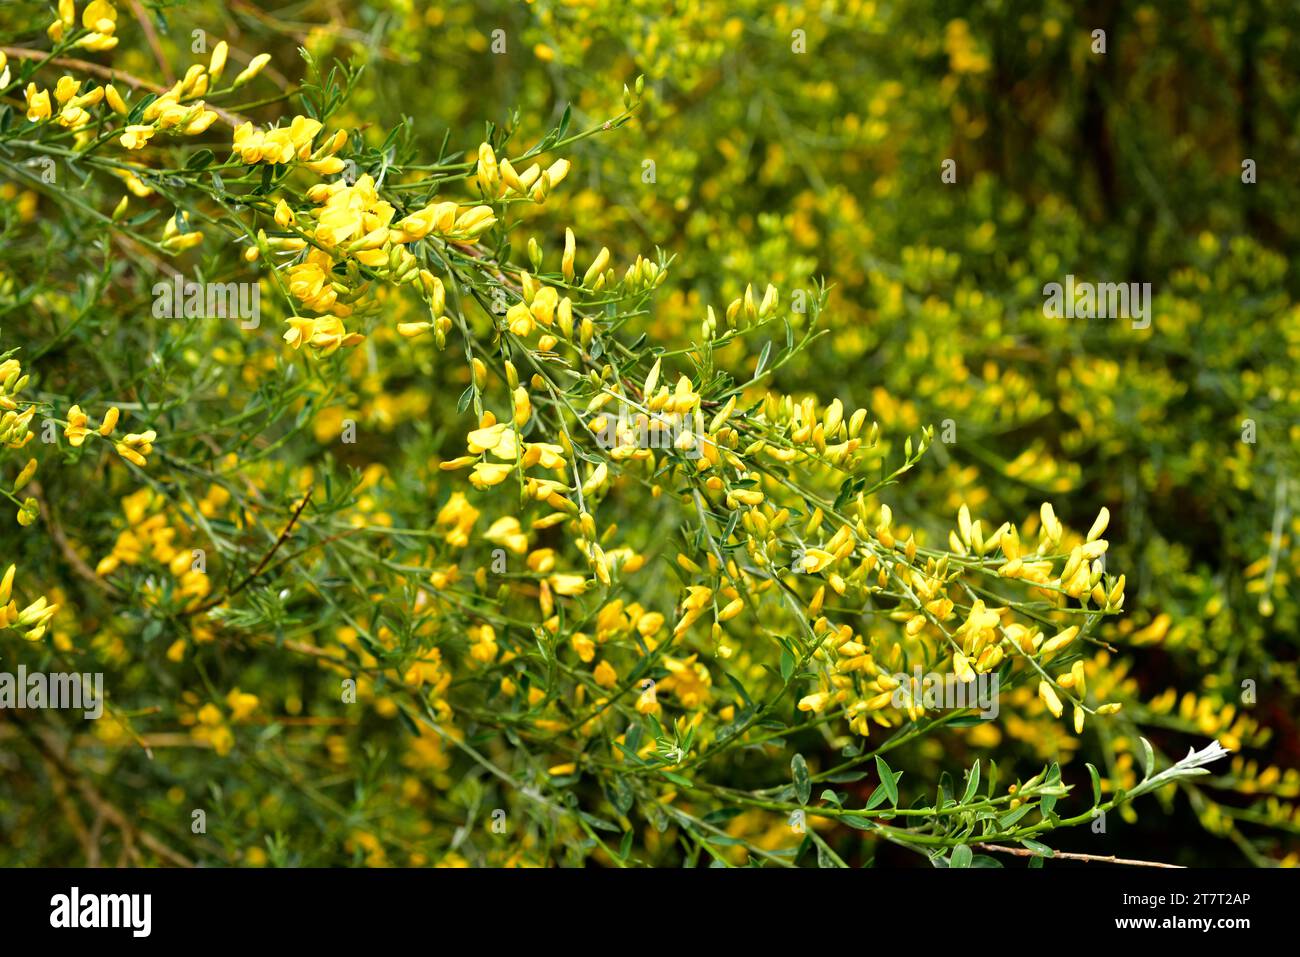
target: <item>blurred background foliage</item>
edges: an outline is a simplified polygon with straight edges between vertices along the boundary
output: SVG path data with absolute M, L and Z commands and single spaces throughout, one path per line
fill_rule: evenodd
M 1281 0 L 1193 0 L 1189 3 L 725 2 L 248 2 L 144 4 L 163 61 L 188 63 L 192 29 L 230 41 L 233 59 L 273 52 L 259 97 L 295 89 L 306 69 L 299 53 L 366 66 L 334 125 L 359 127 L 367 145 L 399 169 L 509 127 L 512 143 L 535 143 L 570 110 L 575 131 L 619 114 L 624 85 L 645 74 L 645 99 L 635 122 L 572 145 L 570 179 L 542 210 L 524 212 L 511 241 L 558 249 L 570 224 L 589 255 L 606 244 L 619 264 L 659 247 L 674 258 L 669 278 L 638 325 L 659 343 L 689 343 L 705 312 L 771 281 L 783 296 L 829 284 L 822 335 L 774 377 L 781 391 L 868 408 L 890 442 L 934 424 L 940 439 L 887 500 L 941 540 L 960 505 L 1027 523 L 1049 497 L 1065 523 L 1084 529 L 1103 505 L 1111 511 L 1109 563 L 1128 575 L 1126 614 L 1106 621 L 1098 654 L 1124 712 L 1074 738 L 1024 690 L 992 725 L 939 732 L 890 755 L 914 785 L 992 757 L 1011 775 L 1060 760 L 1068 783 L 1087 793 L 1086 759 L 1101 768 L 1108 788 L 1133 786 L 1138 735 L 1173 758 L 1215 736 L 1236 752 L 1210 776 L 1123 811 L 1104 836 L 1080 828 L 1054 836 L 1063 849 L 1193 864 L 1296 864 L 1300 818 L 1297 643 L 1300 563 L 1300 322 L 1295 274 L 1299 86 L 1288 58 L 1296 40 L 1291 6 Z M 533 812 L 436 742 L 405 734 L 381 685 L 359 725 L 329 703 L 335 676 L 284 646 L 355 641 L 338 609 L 294 614 L 250 589 L 248 621 L 178 652 L 176 623 L 141 600 L 128 610 L 102 608 L 52 544 L 0 537 L 0 565 L 12 545 L 82 617 L 57 619 L 65 653 L 89 633 L 119 682 L 138 687 L 130 723 L 165 733 L 179 713 L 236 686 L 259 697 L 267 721 L 236 734 L 231 761 L 186 748 L 106 748 L 87 757 L 86 771 L 191 859 L 222 863 L 540 864 L 566 859 L 561 839 L 540 824 L 522 844 L 463 837 L 466 817 Z M 455 487 L 435 466 L 464 431 L 454 406 L 469 377 L 456 354 L 411 358 L 392 337 L 345 360 L 352 377 L 268 387 L 289 362 L 277 337 L 155 328 L 116 282 L 110 308 L 138 315 L 117 331 L 138 366 L 99 369 L 81 330 L 45 352 L 43 388 L 75 396 L 88 375 L 103 375 L 105 396 L 133 391 L 160 408 L 204 406 L 204 439 L 266 490 L 337 479 L 316 504 L 397 528 L 426 527 Z M 40 316 L 78 302 L 80 253 L 56 219 L 30 216 L 31 192 L 5 185 L 3 348 L 49 336 Z M 85 843 L 64 819 L 51 756 L 0 720 L 0 864 L 80 863 Z M 46 497 L 104 521 L 80 524 L 90 566 L 156 505 L 101 469 L 94 484 L 73 473 L 45 479 Z M 1152 324 L 1045 317 L 1041 286 L 1065 278 L 1152 283 Z M 266 513 L 250 524 L 210 503 L 221 534 L 265 543 L 286 517 L 256 494 Z M 725 821 L 729 830 L 772 848 L 790 840 L 782 816 L 749 811 Z M 157 55 L 143 30 L 125 31 L 113 65 L 140 76 L 158 76 Z M 26 41 L 44 31 L 48 9 L 8 3 L 4 35 Z M 680 861 L 671 839 L 646 826 L 637 851 L 652 864 Z M 249 391 L 270 389 L 255 404 L 275 426 L 258 434 L 237 417 Z M 658 575 L 637 598 L 645 607 L 672 605 L 675 583 Z M 298 414 L 299 384 L 315 398 L 276 456 L 277 428 Z M 718 353 L 739 377 L 754 366 L 749 347 Z M 210 809 L 205 842 L 188 833 L 191 807 Z M 291 99 L 240 110 L 264 122 L 282 114 Z M 347 417 L 361 425 L 356 446 L 330 444 Z M 136 733 L 110 721 L 94 732 L 113 745 Z M 382 578 L 362 586 L 397 604 L 400 586 Z M 230 254 L 204 261 L 218 277 L 239 271 Z M 924 863 L 884 844 L 877 863 Z M 736 782 L 756 780 L 755 759 L 737 758 Z M 206 478 L 194 473 L 191 501 L 205 501 Z M 956 160 L 956 183 L 940 181 L 946 159 Z M 1105 30 L 1106 53 L 1093 53 L 1093 30 Z

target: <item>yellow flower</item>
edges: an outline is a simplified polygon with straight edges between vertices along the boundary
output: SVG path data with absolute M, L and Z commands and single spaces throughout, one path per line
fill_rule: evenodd
M 101 435 L 106 437 L 112 434 L 118 422 L 120 415 L 120 410 L 116 407 L 110 407 L 98 431 Z
M 293 348 L 298 349 L 305 341 L 309 340 L 316 320 L 306 317 L 295 316 L 289 318 L 290 329 L 283 334 L 283 339 L 290 344 Z
M 122 96 L 110 82 L 109 85 L 104 87 L 104 99 L 108 100 L 108 104 L 112 111 L 120 116 L 126 116 L 126 114 L 131 112 Z
M 289 129 L 289 137 L 295 148 L 300 158 L 305 159 L 311 155 L 311 148 L 313 140 L 323 127 L 322 123 L 314 118 L 298 115 L 292 119 Z
M 953 654 L 953 662 L 954 672 L 961 681 L 969 683 L 975 680 L 975 674 L 971 666 L 968 658 L 964 655 L 958 652 Z
M 506 461 L 514 461 L 518 456 L 517 433 L 506 423 L 500 423 L 472 431 L 467 436 L 467 448 L 473 455 L 488 452 Z
M 238 74 L 232 84 L 232 87 L 238 87 L 248 82 L 259 74 L 270 61 L 271 57 L 270 54 L 263 53 L 254 57 L 246 68 Z
M 326 316 L 314 320 L 308 344 L 323 355 L 329 355 L 343 347 L 353 347 L 365 339 L 360 333 L 348 333 L 341 319 L 336 316 Z
M 79 41 L 76 45 L 92 51 L 100 52 L 115 48 L 119 39 L 113 35 L 118 11 L 106 0 L 93 0 L 84 10 L 82 18 L 83 26 L 91 32 Z
M 798 703 L 798 709 L 801 711 L 811 711 L 817 713 L 823 712 L 831 696 L 826 692 L 819 692 L 804 697 Z
M 485 190 L 491 193 L 495 192 L 495 187 L 497 183 L 499 174 L 497 161 L 493 149 L 489 143 L 485 142 L 479 146 L 476 170 L 477 178 Z
M 228 45 L 226 41 L 222 40 L 217 43 L 212 52 L 207 72 L 214 82 L 219 78 L 223 71 L 226 63 L 228 52 Z
M 203 103 L 200 101 L 192 106 L 199 111 L 195 116 L 193 108 L 188 115 L 192 117 L 184 126 L 182 132 L 186 135 L 197 135 L 207 130 L 219 117 L 215 110 L 203 109 Z
M 565 234 L 565 243 L 562 258 L 562 275 L 567 283 L 572 283 L 574 276 L 574 261 L 576 248 L 574 234 L 571 228 L 566 227 Z
M 499 648 L 493 639 L 494 635 L 488 634 L 470 645 L 470 657 L 483 664 L 491 664 L 496 658 Z
M 129 125 L 120 138 L 121 145 L 128 150 L 137 150 L 143 148 L 156 132 L 156 127 L 149 125 Z
M 526 304 L 521 301 L 511 306 L 506 315 L 506 322 L 510 332 L 521 338 L 527 338 L 535 328 L 536 322 L 534 315 Z
M 68 412 L 68 424 L 64 431 L 65 436 L 73 447 L 80 447 L 83 443 L 86 436 L 90 431 L 87 427 L 88 416 L 75 404 Z
M 583 663 L 589 663 L 594 660 L 595 652 L 595 644 L 590 637 L 581 632 L 576 632 L 569 641 L 571 645 Z
M 296 148 L 287 130 L 275 129 L 264 132 L 256 129 L 251 122 L 246 122 L 234 130 L 232 151 L 245 163 L 250 165 L 262 162 L 273 164 L 286 164 L 295 156 Z
M 571 168 L 571 164 L 569 160 L 561 158 L 555 161 L 546 171 L 547 178 L 551 187 L 559 185 L 567 176 Z
M 581 286 L 590 286 L 597 277 L 604 271 L 610 260 L 610 250 L 606 247 L 602 247 L 600 251 L 584 275 Z
M 84 28 L 104 34 L 110 34 L 114 31 L 117 12 L 109 0 L 92 0 L 83 11 L 82 22 Z
M 618 679 L 615 669 L 610 665 L 608 661 L 603 660 L 597 664 L 593 672 L 593 677 L 597 684 L 602 687 L 607 689 L 612 688 L 616 685 Z
M 552 287 L 547 286 L 540 289 L 531 301 L 530 310 L 537 322 L 548 328 L 553 324 L 555 311 L 559 301 L 558 292 Z
M 527 552 L 528 544 L 528 536 L 522 532 L 518 519 L 512 516 L 507 516 L 499 519 L 484 533 L 484 537 L 489 541 L 502 546 L 517 554 L 521 555 Z
M 583 576 L 558 573 L 552 575 L 549 580 L 551 586 L 557 594 L 568 597 L 576 596 L 582 594 L 587 589 L 587 581 Z
M 1040 680 L 1038 687 L 1038 695 L 1042 700 L 1047 708 L 1053 716 L 1059 718 L 1063 712 L 1063 708 L 1062 704 L 1051 685 L 1045 680 Z
M 410 242 L 423 238 L 432 231 L 445 236 L 454 229 L 459 206 L 453 202 L 442 202 L 427 206 L 407 216 L 396 225 L 394 241 L 400 243 Z
M 37 469 L 37 463 L 36 459 L 30 459 L 16 478 L 12 487 L 12 491 L 16 492 L 22 488 L 31 478 L 35 473 Z
M 685 659 L 677 659 L 666 656 L 662 661 L 670 674 L 659 682 L 659 688 L 672 692 L 684 708 L 696 708 L 707 704 L 710 696 L 711 678 L 705 665 L 697 661 L 695 654 Z
M 566 465 L 563 447 L 550 443 L 527 443 L 524 448 L 523 465 L 528 468 L 535 465 L 548 469 L 563 469 Z
M 513 420 L 515 426 L 520 427 L 526 424 L 531 416 L 532 411 L 530 399 L 526 388 L 522 385 L 516 388 L 512 396 Z
M 39 90 L 34 83 L 29 83 L 25 91 L 26 105 L 27 109 L 26 114 L 29 121 L 34 122 L 49 118 L 52 114 L 51 98 L 49 90 Z
M 727 621 L 737 616 L 744 609 L 745 605 L 743 599 L 737 598 L 727 604 L 718 614 L 718 621 L 723 622 Z
M 502 483 L 512 470 L 512 465 L 502 464 L 477 463 L 468 479 L 477 488 L 481 490 Z
M 44 634 L 48 624 L 58 609 L 58 604 L 49 604 L 45 597 L 41 596 L 19 612 L 14 601 L 10 601 L 7 606 L 0 607 L 0 627 L 10 627 L 24 632 L 23 636 L 26 640 L 33 641 L 39 640 Z
M 234 721 L 241 721 L 251 715 L 257 708 L 260 701 L 256 695 L 242 692 L 236 687 L 227 694 L 226 702 L 231 710 L 231 716 Z
M 69 75 L 64 75 L 57 82 L 54 93 L 56 101 L 61 105 L 65 104 L 75 95 L 81 83 Z
M 39 508 L 36 499 L 30 497 L 25 499 L 17 513 L 17 520 L 20 525 L 26 527 L 33 525 L 39 516 Z
M 447 543 L 455 547 L 463 548 L 468 544 L 470 531 L 480 515 L 479 510 L 470 505 L 463 493 L 455 492 L 439 512 L 435 522 L 438 526 L 450 529 L 445 536 Z
M 816 573 L 827 567 L 836 557 L 823 549 L 812 548 L 807 550 L 803 557 L 802 570 L 809 573 Z
M 334 306 L 337 299 L 337 293 L 332 284 L 331 270 L 333 263 L 328 254 L 318 249 L 313 248 L 304 261 L 288 268 L 289 286 L 290 292 L 307 307 L 318 312 L 329 312 Z
M 1079 633 L 1079 626 L 1070 626 L 1051 639 L 1043 643 L 1041 647 L 1041 653 L 1045 656 L 1050 655 L 1060 650 L 1070 644 Z
M 474 239 L 492 227 L 497 222 L 491 206 L 480 205 L 472 208 L 457 218 L 452 233 L 452 238 Z
M 146 456 L 152 451 L 152 444 L 156 439 L 156 431 L 150 430 L 139 434 L 133 433 L 127 434 L 121 442 L 116 443 L 115 449 L 123 458 L 139 467 L 147 466 Z

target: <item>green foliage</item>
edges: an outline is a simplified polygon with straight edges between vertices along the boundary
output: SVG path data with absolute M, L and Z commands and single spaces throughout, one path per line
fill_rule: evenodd
M 1202 863 L 1296 864 L 1300 415 L 1300 325 L 1294 257 L 1291 30 L 1280 2 L 1210 0 L 1181 18 L 1148 4 L 1077 14 L 1070 5 L 849 4 L 473 2 L 440 6 L 372 0 L 349 5 L 145 4 L 146 20 L 122 3 L 108 35 L 76 16 L 52 33 L 47 4 L 11 3 L 0 14 L 0 405 L 0 573 L 15 565 L 0 605 L 0 671 L 103 673 L 103 718 L 52 709 L 0 709 L 0 864 L 540 865 L 1010 866 L 1067 852 Z M 1149 281 L 1151 321 L 1053 318 L 1044 308 L 1045 284 Z M 912 670 L 1001 680 L 996 717 L 894 697 Z M 205 291 L 227 282 L 257 289 L 257 315 L 158 305 L 175 272 Z M 677 433 L 612 449 L 602 433 L 681 403 Z M 230 44 L 224 75 L 209 60 L 221 38 Z

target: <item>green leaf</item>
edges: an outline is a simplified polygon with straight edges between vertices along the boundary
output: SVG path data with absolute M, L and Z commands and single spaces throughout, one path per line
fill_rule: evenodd
M 863 771 L 843 771 L 832 774 L 826 776 L 825 780 L 832 783 L 852 783 L 863 779 L 868 776 L 868 773 Z
M 876 756 L 876 766 L 881 779 L 881 785 L 885 790 L 893 806 L 898 807 L 898 796 L 897 781 L 902 772 L 894 774 L 886 761 L 880 756 Z
M 580 810 L 578 813 L 582 819 L 594 828 L 609 832 L 618 833 L 622 830 L 616 825 L 599 817 Z
M 1143 752 L 1143 764 L 1145 775 L 1144 779 L 1150 777 L 1154 771 L 1154 756 L 1153 749 L 1149 741 L 1145 737 L 1141 737 L 1140 740 Z
M 783 650 L 780 660 L 780 671 L 782 679 L 788 683 L 794 671 L 796 661 L 794 657 L 788 650 Z
M 817 851 L 817 860 L 819 868 L 844 868 L 848 866 L 836 856 L 823 839 L 814 832 L 810 831 L 809 835 L 812 839 Z
M 973 853 L 967 845 L 962 844 L 956 846 L 952 851 L 949 862 L 949 866 L 953 868 L 970 868 L 973 857 Z
M 211 150 L 205 148 L 197 151 L 189 158 L 186 164 L 186 169 L 191 170 L 200 170 L 211 164 L 216 157 Z
M 1094 800 L 1094 806 L 1101 804 L 1101 785 L 1099 773 L 1096 767 L 1087 762 L 1086 766 L 1090 774 L 1092 785 Z
M 999 827 L 1004 829 L 1017 822 L 1027 814 L 1032 809 L 1032 805 L 1023 805 L 1001 816 L 998 820 Z
M 634 794 L 625 775 L 613 775 L 610 780 L 609 793 L 611 803 L 621 814 L 626 815 L 630 810 L 634 802 Z
M 744 686 L 736 677 L 729 672 L 724 671 L 723 674 L 741 697 L 747 708 L 752 709 L 753 703 Z
M 821 843 L 815 843 L 816 852 L 816 856 L 818 867 L 824 869 L 832 869 L 838 866 L 827 854 L 824 847 Z
M 661 771 L 664 777 L 681 787 L 693 789 L 695 784 L 689 779 L 681 775 L 667 771 Z
M 882 786 L 874 789 L 864 808 L 866 810 L 873 810 L 884 802 L 888 796 L 887 790 Z
M 1040 855 L 1049 858 L 1054 856 L 1054 850 L 1048 846 L 1040 842 L 1026 838 L 1019 841 L 1022 845 Z
M 801 805 L 807 805 L 811 792 L 811 780 L 809 771 L 805 758 L 800 754 L 796 753 L 791 762 L 791 769 L 798 800 Z
M 981 777 L 980 762 L 977 760 L 971 769 L 961 803 L 968 804 L 974 797 L 977 792 L 980 782 Z

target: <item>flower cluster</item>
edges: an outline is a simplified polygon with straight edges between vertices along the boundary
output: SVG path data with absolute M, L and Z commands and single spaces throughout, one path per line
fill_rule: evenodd
M 1300 314 L 1285 291 L 1286 258 L 1265 240 L 1184 231 L 1263 215 L 1214 190 L 1191 190 L 1177 213 L 1121 184 L 1180 182 L 1186 157 L 1123 149 L 1083 173 L 1063 136 L 1084 124 L 1068 77 L 1065 14 L 1023 16 L 1009 61 L 979 11 L 956 21 L 942 5 L 810 7 L 702 0 L 648 18 L 637 2 L 531 4 L 510 34 L 510 98 L 479 78 L 492 51 L 476 4 L 365 3 L 367 30 L 338 29 L 354 11 L 308 0 L 293 22 L 240 15 L 241 32 L 209 45 L 226 16 L 205 3 L 149 11 L 172 28 L 155 38 L 107 1 L 59 2 L 48 49 L 0 53 L 0 81 L 17 112 L 0 130 L 0 222 L 25 240 L 0 247 L 0 320 L 23 349 L 0 354 L 1 653 L 27 661 L 104 669 L 111 692 L 105 717 L 52 769 L 21 740 L 1 796 L 20 834 L 64 821 L 35 781 L 85 767 L 108 797 L 129 795 L 149 842 L 107 833 L 125 863 L 583 864 L 843 864 L 906 851 L 962 867 L 976 845 L 1038 847 L 1111 812 L 1144 826 L 1181 801 L 1228 855 L 1295 864 L 1296 778 L 1281 760 L 1300 683 L 1287 643 L 1299 620 L 1300 510 L 1295 507 Z M 1040 285 L 1071 269 L 1124 272 L 1160 268 L 1152 328 L 1061 324 L 1041 309 Z M 200 284 L 255 283 L 266 326 L 148 310 L 152 285 L 183 269 Z M 1023 68 L 1043 82 L 1043 101 L 1019 103 L 1015 131 L 999 122 L 988 86 Z M 225 806 L 222 841 L 194 837 L 173 822 L 216 794 Z M 1203 42 L 1144 9 L 1133 16 L 1143 30 Z M 1122 207 L 1156 225 L 1138 256 Z M 994 152 L 988 130 L 1028 137 L 1022 151 Z M 1264 110 L 1256 133 L 1284 155 L 1285 139 Z M 882 35 L 892 39 L 888 66 L 864 51 Z M 1213 176 L 1238 162 L 1213 146 Z M 1133 104 L 1150 91 L 1116 76 Z

